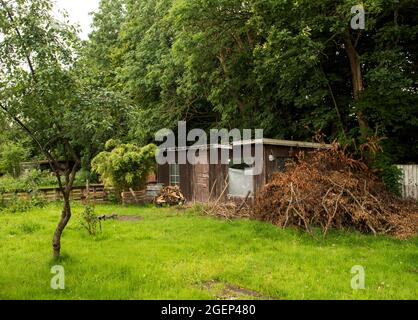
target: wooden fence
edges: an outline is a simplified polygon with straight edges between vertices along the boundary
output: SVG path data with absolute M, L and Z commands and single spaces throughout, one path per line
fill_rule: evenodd
M 144 204 L 151 203 L 155 197 L 163 187 L 161 184 L 149 184 L 146 189 L 146 190 L 141 191 L 137 191 L 131 190 L 127 192 L 123 192 L 122 195 L 122 202 L 124 205 L 135 204 Z
M 114 190 L 105 188 L 104 185 L 98 184 L 91 184 L 88 189 L 86 186 L 76 187 L 72 188 L 70 199 L 76 201 L 83 201 L 87 199 L 95 203 L 99 203 L 108 201 L 112 194 L 114 196 Z M 38 195 L 42 197 L 48 201 L 55 201 L 63 199 L 61 192 L 58 188 L 41 188 L 37 190 Z M 7 202 L 13 200 L 17 198 L 24 200 L 28 200 L 31 198 L 32 194 L 28 192 L 16 191 L 2 194 L 2 201 Z
M 402 193 L 405 198 L 412 198 L 418 200 L 418 165 L 400 165 L 396 166 L 403 172 L 403 175 L 401 183 L 402 185 Z
M 97 203 L 102 203 L 116 198 L 115 190 L 106 188 L 101 184 L 91 184 L 88 188 L 84 186 L 72 188 L 71 196 L 71 200 L 78 201 L 87 201 L 87 198 L 90 202 Z M 159 184 L 151 184 L 147 186 L 146 190 L 138 191 L 131 190 L 127 192 L 123 192 L 121 195 L 122 203 L 127 205 L 132 204 L 142 204 L 151 203 L 163 186 Z M 58 188 L 41 188 L 37 190 L 39 196 L 43 197 L 46 201 L 55 201 L 63 199 L 62 195 Z M 15 199 L 29 200 L 33 194 L 22 191 L 18 191 L 1 194 L 1 200 L 5 202 L 13 201 Z

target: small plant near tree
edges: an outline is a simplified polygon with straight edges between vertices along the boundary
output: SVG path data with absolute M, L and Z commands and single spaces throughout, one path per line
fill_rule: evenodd
M 89 235 L 94 236 L 98 234 L 98 233 L 102 231 L 101 222 L 97 215 L 95 214 L 95 210 L 94 206 L 90 205 L 86 205 L 82 213 L 81 214 L 81 226 L 85 229 L 86 229 L 89 234 Z

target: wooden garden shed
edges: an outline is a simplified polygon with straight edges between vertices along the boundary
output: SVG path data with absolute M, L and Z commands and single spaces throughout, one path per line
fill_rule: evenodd
M 207 152 L 207 164 L 178 164 L 179 153 L 186 153 L 202 147 L 187 147 L 168 150 L 175 153 L 176 164 L 157 165 L 157 182 L 166 185 L 178 185 L 182 191 L 186 199 L 191 202 L 205 202 L 217 200 L 226 201 L 237 198 L 245 198 L 250 192 L 250 197 L 254 198 L 260 188 L 268 182 L 274 172 L 285 170 L 285 164 L 287 160 L 294 159 L 299 152 L 311 153 L 323 149 L 330 148 L 330 145 L 316 143 L 270 139 L 261 139 L 257 140 L 241 141 L 228 145 L 206 145 L 203 147 Z M 254 175 L 246 175 L 244 171 L 252 168 L 234 158 L 234 149 L 241 149 L 245 145 L 250 145 L 254 156 L 255 144 L 261 144 L 262 148 L 262 169 L 260 174 Z M 228 164 L 221 163 L 221 158 L 222 152 L 229 154 Z M 218 160 L 218 164 L 210 164 L 211 156 L 215 157 L 213 153 L 217 154 Z

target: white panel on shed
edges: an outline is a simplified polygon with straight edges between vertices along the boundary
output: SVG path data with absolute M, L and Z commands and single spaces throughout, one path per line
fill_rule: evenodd
M 246 197 L 250 190 L 252 196 L 254 193 L 254 175 L 245 174 L 245 170 L 236 169 L 230 168 L 229 171 L 229 195 L 235 197 Z

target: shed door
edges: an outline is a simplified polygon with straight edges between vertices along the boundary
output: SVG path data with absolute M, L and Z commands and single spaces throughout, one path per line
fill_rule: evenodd
M 193 186 L 194 200 L 197 202 L 205 202 L 209 201 L 209 197 L 210 193 L 209 188 L 209 165 L 207 164 L 197 164 L 193 166 L 194 176 L 194 182 L 195 182 Z

